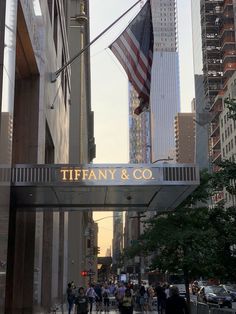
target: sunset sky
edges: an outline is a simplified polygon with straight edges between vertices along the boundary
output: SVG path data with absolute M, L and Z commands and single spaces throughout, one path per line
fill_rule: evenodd
M 127 15 L 127 16 L 92 46 L 91 51 L 92 96 L 92 111 L 94 109 L 95 121 L 96 158 L 93 163 L 128 163 L 128 83 L 126 74 L 119 63 L 109 50 L 108 47 L 126 27 L 140 9 L 140 4 Z M 192 50 L 191 15 L 191 0 L 177 0 L 180 64 L 181 112 L 190 112 L 190 105 L 194 95 L 193 71 Z M 90 13 L 91 39 L 95 38 L 101 32 L 117 18 L 137 1 L 135 0 L 94 0 L 90 2 Z M 105 217 L 109 217 L 98 222 L 99 226 L 99 245 L 101 249 L 101 255 L 105 255 L 107 248 L 111 247 L 112 235 L 112 212 L 97 212 L 93 214 L 95 220 Z

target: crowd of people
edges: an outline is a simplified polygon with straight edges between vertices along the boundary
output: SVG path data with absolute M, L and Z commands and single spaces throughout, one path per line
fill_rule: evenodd
M 112 310 L 117 310 L 122 314 L 132 314 L 134 310 L 142 313 L 153 312 L 157 312 L 160 314 L 188 314 L 188 308 L 185 299 L 179 295 L 178 287 L 172 286 L 170 287 L 166 284 L 146 287 L 143 285 L 135 285 L 128 283 L 126 284 L 122 282 L 116 284 L 112 283 L 96 284 L 90 284 L 86 289 L 83 287 L 76 288 L 74 282 L 69 282 L 67 290 L 68 314 L 83 314 L 92 313 L 92 311 L 108 313 L 112 305 Z M 155 296 L 157 301 L 155 304 L 154 300 Z M 113 300 L 112 304 L 109 303 Z

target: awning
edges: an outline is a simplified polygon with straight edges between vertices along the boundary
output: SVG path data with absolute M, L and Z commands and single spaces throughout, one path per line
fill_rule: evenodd
M 199 184 L 199 170 L 195 165 L 189 164 L 174 164 L 165 163 L 161 164 L 99 164 L 77 165 L 54 164 L 46 165 L 15 165 L 11 170 L 11 182 L 13 197 L 15 202 L 15 206 L 20 210 L 43 210 L 47 209 L 54 210 L 95 210 L 99 211 L 126 210 L 144 211 L 149 210 L 161 211 L 172 210 L 182 202 Z M 2 168 L 0 172 L 1 186 L 4 185 L 3 175 L 1 175 L 4 172 Z

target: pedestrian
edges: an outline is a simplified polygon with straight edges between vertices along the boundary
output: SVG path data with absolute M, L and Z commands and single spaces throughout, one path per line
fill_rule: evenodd
M 172 286 L 169 288 L 169 292 L 170 296 L 167 300 L 166 303 L 166 314 L 189 314 L 187 304 L 184 298 L 179 295 L 179 292 L 178 287 L 174 286 Z
M 103 297 L 104 310 L 105 312 L 109 312 L 110 301 L 109 298 L 109 290 L 107 285 L 105 285 L 105 286 L 102 293 Z
M 96 312 L 100 311 L 101 313 L 102 309 L 102 288 L 100 284 L 97 284 L 97 286 L 96 284 L 94 288 L 96 295 L 95 299 L 96 303 Z
M 130 289 L 126 289 L 125 292 L 125 294 L 121 302 L 121 314 L 132 314 L 133 312 L 133 299 Z
M 89 305 L 89 312 L 92 313 L 93 304 L 95 301 L 96 297 L 98 297 L 94 289 L 94 288 L 93 284 L 90 284 L 90 285 L 86 292 L 86 296 L 88 297 L 90 307 Z
M 76 310 L 76 314 L 87 314 L 89 309 L 89 302 L 88 298 L 85 294 L 84 288 L 82 287 L 81 286 L 78 290 L 78 295 L 75 300 Z
M 147 290 L 148 294 L 148 311 L 151 312 L 153 311 L 153 298 L 155 293 L 154 292 L 154 288 L 153 290 L 152 286 L 149 286 Z
M 71 283 L 68 283 L 66 294 L 67 294 L 68 310 L 68 314 L 71 314 L 73 310 L 75 298 L 74 290 Z
M 121 312 L 121 305 L 123 298 L 125 294 L 126 288 L 123 283 L 122 284 L 118 284 L 118 287 L 115 293 L 115 296 L 119 311 Z
M 140 306 L 142 313 L 147 311 L 148 307 L 148 294 L 144 286 L 142 285 L 139 290 L 140 298 L 139 297 Z
M 159 284 L 158 284 L 155 290 L 156 290 L 157 302 L 157 309 L 158 313 L 163 314 L 165 313 L 166 301 L 167 298 L 166 297 L 165 288 L 163 287 Z

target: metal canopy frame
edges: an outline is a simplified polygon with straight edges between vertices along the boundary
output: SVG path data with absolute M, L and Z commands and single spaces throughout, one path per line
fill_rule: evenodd
M 11 191 L 16 207 L 20 210 L 35 210 L 39 211 L 46 210 L 62 211 L 81 210 L 106 211 L 123 210 L 148 211 L 166 211 L 175 209 L 199 184 L 199 171 L 197 165 L 187 164 L 176 164 L 162 163 L 160 164 L 104 164 L 70 165 L 61 164 L 51 165 L 15 165 L 10 171 L 4 167 L 0 167 L 0 183 L 1 187 L 7 184 L 10 174 Z

